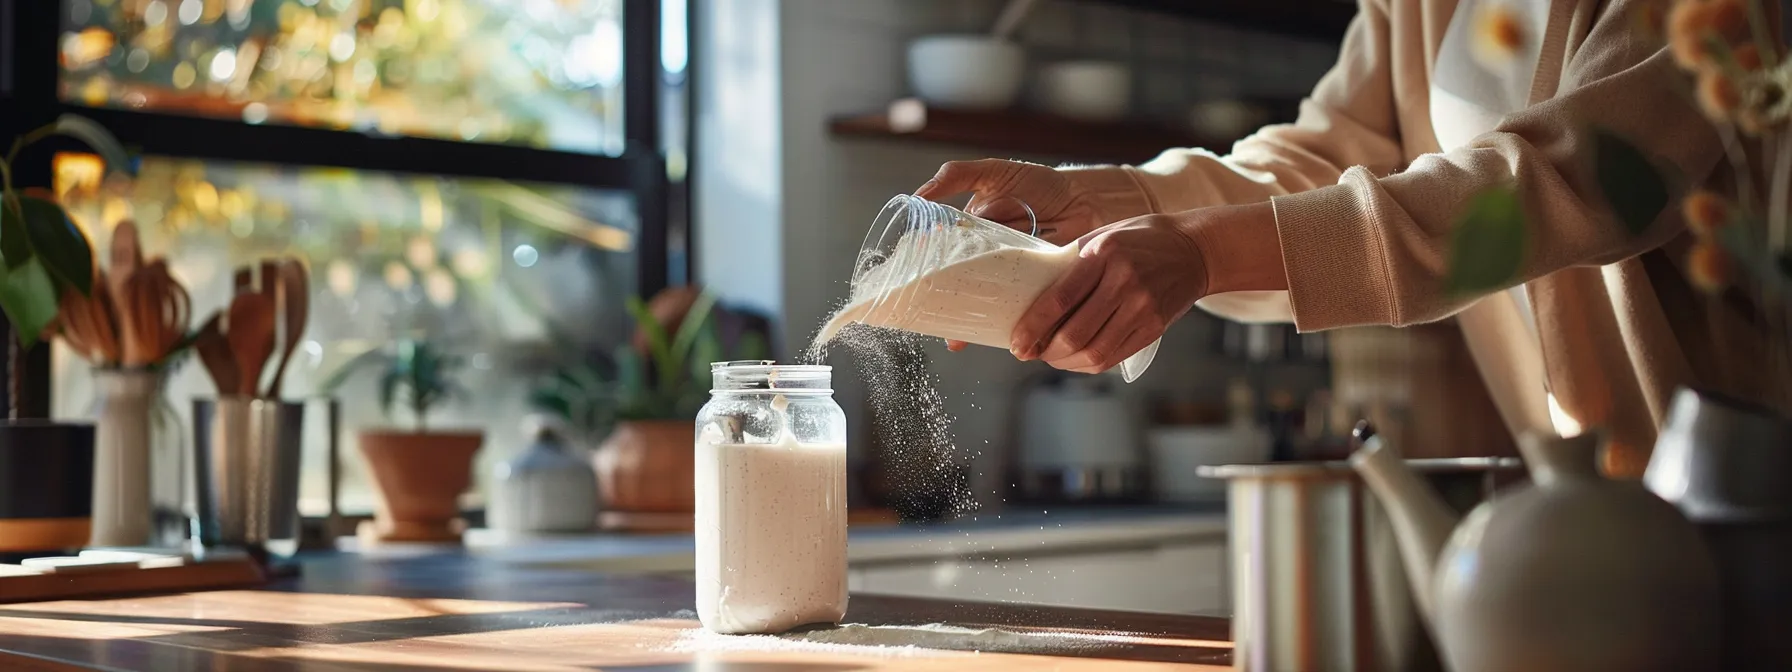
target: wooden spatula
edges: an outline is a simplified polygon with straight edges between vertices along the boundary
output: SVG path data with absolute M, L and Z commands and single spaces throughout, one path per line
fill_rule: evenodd
M 308 316 L 309 278 L 303 263 L 296 259 L 287 259 L 279 267 L 279 284 L 277 288 L 282 321 L 279 354 L 273 378 L 268 388 L 267 397 L 276 399 L 280 397 L 284 374 L 296 345 L 305 332 Z
M 255 397 L 260 386 L 261 375 L 274 347 L 274 311 L 266 296 L 256 293 L 245 293 L 236 295 L 229 308 L 227 338 L 238 369 L 238 378 L 235 393 Z
M 203 363 L 214 382 L 220 395 L 235 394 L 240 389 L 238 367 L 229 343 L 220 325 L 225 313 L 220 311 L 207 320 L 198 332 L 194 345 Z
M 110 246 L 107 271 L 110 282 L 105 285 L 112 294 L 114 305 L 118 304 L 124 283 L 142 264 L 142 254 L 138 229 L 131 220 L 120 221 L 113 231 Z

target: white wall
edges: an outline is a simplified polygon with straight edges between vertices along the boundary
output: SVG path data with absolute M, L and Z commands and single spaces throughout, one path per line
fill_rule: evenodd
M 726 296 L 774 308 L 781 324 L 782 357 L 801 351 L 822 319 L 844 294 L 851 263 L 878 208 L 894 194 L 911 192 L 945 161 L 983 157 L 977 150 L 834 138 L 826 130 L 830 117 L 876 110 L 909 93 L 903 65 L 905 44 L 920 33 L 984 31 L 1001 7 L 996 0 L 708 0 L 699 11 L 699 82 L 696 175 L 700 279 Z M 1307 90 L 1335 57 L 1335 46 L 1303 43 L 1091 4 L 1042 0 L 1019 32 L 1035 63 L 1092 54 L 1134 62 L 1138 109 L 1146 115 L 1178 121 L 1196 99 L 1233 95 L 1297 96 Z M 983 453 L 975 465 L 980 493 L 998 488 L 1011 405 L 1023 376 L 1047 367 L 1017 362 L 1004 351 L 980 347 L 952 354 L 937 346 L 931 357 L 952 414 L 959 447 Z M 1200 315 L 1173 327 L 1151 372 L 1128 393 L 1175 392 L 1214 397 L 1243 366 L 1211 355 L 1215 321 Z M 850 361 L 834 356 L 836 396 L 862 440 L 864 392 Z M 735 261 L 743 249 L 783 261 L 777 273 Z M 1285 371 L 1288 386 L 1304 390 L 1318 373 L 1310 370 Z M 767 72 L 766 44 L 776 44 L 777 73 Z M 777 184 L 775 194 L 742 185 Z M 776 13 L 776 26 L 763 24 L 768 13 Z M 1056 163 L 1053 157 L 1014 157 Z

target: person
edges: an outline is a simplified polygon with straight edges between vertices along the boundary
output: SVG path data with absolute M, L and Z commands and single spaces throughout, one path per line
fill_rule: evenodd
M 1047 241 L 1081 244 L 1079 261 L 1035 302 L 1012 333 L 1013 355 L 1070 371 L 1103 372 L 1156 339 L 1192 306 L 1242 322 L 1292 321 L 1301 332 L 1365 325 L 1401 326 L 1455 317 L 1509 430 L 1572 434 L 1598 427 L 1607 434 L 1607 473 L 1639 475 L 1674 390 L 1683 385 L 1751 394 L 1750 333 L 1746 309 L 1702 300 L 1680 268 L 1691 239 L 1676 207 L 1668 207 L 1643 233 L 1631 235 L 1604 203 L 1586 152 L 1597 127 L 1629 139 L 1691 184 L 1732 185 L 1716 128 L 1683 92 L 1685 77 L 1659 39 L 1639 30 L 1633 18 L 1650 0 L 1511 0 L 1504 3 L 1508 61 L 1496 68 L 1485 56 L 1476 18 L 1496 0 L 1360 0 L 1335 66 L 1318 82 L 1292 123 L 1265 127 L 1221 155 L 1198 149 L 1171 149 L 1142 165 L 1057 167 L 994 159 L 947 163 L 914 194 L 933 200 L 971 191 L 975 202 L 1023 201 L 1032 207 Z M 1480 295 L 1453 295 L 1445 287 L 1452 224 L 1473 196 L 1496 185 L 1516 185 L 1528 216 L 1528 249 L 1511 289 Z

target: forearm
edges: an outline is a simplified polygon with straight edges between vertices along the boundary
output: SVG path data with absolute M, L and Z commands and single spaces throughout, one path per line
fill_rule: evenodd
M 1207 274 L 1206 295 L 1248 291 L 1275 291 L 1287 289 L 1287 281 L 1273 207 L 1269 202 L 1235 206 L 1224 206 L 1192 211 L 1181 217 L 1186 234 L 1193 240 Z

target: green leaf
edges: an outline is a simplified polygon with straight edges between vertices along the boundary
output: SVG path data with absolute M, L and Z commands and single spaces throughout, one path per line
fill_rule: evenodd
M 319 386 L 319 392 L 328 395 L 334 395 L 356 371 L 372 362 L 388 360 L 389 355 L 377 348 L 360 353 L 335 369 Z
M 713 327 L 702 329 L 701 336 L 693 339 L 695 341 L 688 364 L 693 383 L 693 391 L 707 392 L 712 380 L 711 366 L 714 362 L 721 361 L 723 356 L 722 344 Z
M 617 372 L 616 378 L 619 395 L 626 401 L 646 397 L 646 388 L 645 365 L 638 353 L 625 344 L 617 348 L 614 358 Z
M 673 358 L 670 339 L 664 327 L 652 314 L 647 304 L 638 298 L 631 296 L 626 300 L 626 306 L 638 326 L 646 335 L 650 359 L 658 368 L 659 388 L 665 389 L 670 387 L 678 374 L 679 369 L 670 369 L 666 366 Z
M 62 114 L 54 124 L 51 132 L 79 140 L 94 150 L 103 159 L 108 171 L 130 175 L 134 173 L 134 166 L 125 150 L 114 136 L 98 123 L 84 117 L 70 114 Z
M 18 269 L 30 260 L 32 256 L 24 219 L 14 200 L 8 199 L 5 207 L 0 207 L 0 260 L 4 260 L 4 269 L 9 270 Z
M 379 390 L 379 403 L 382 412 L 386 417 L 391 418 L 391 410 L 396 398 L 398 389 L 402 379 L 402 373 L 396 369 L 391 369 L 384 373 L 380 381 Z
M 57 291 L 50 277 L 40 264 L 33 260 L 20 267 L 7 272 L 0 284 L 0 309 L 4 311 L 22 348 L 28 349 L 35 344 L 41 334 L 56 317 L 58 310 Z
M 1507 186 L 1491 189 L 1473 197 L 1463 215 L 1458 218 L 1453 231 L 1452 248 L 1446 286 L 1451 293 L 1483 292 L 1502 288 L 1510 284 L 1517 274 L 1524 256 L 1526 224 L 1520 199 L 1515 187 Z
M 1645 232 L 1667 206 L 1670 198 L 1667 182 L 1655 165 L 1638 149 L 1623 138 L 1605 129 L 1595 129 L 1595 165 L 1600 188 L 1612 210 L 1630 233 L 1634 235 Z
M 83 295 L 90 295 L 94 278 L 93 250 L 91 245 L 82 232 L 74 225 L 60 205 L 40 198 L 25 196 L 20 199 L 25 216 L 25 227 L 33 258 L 38 259 L 52 277 L 73 287 Z
M 708 326 L 710 314 L 716 303 L 716 297 L 708 292 L 701 292 L 687 311 L 673 342 L 671 350 L 673 358 L 687 358 L 698 335 Z

